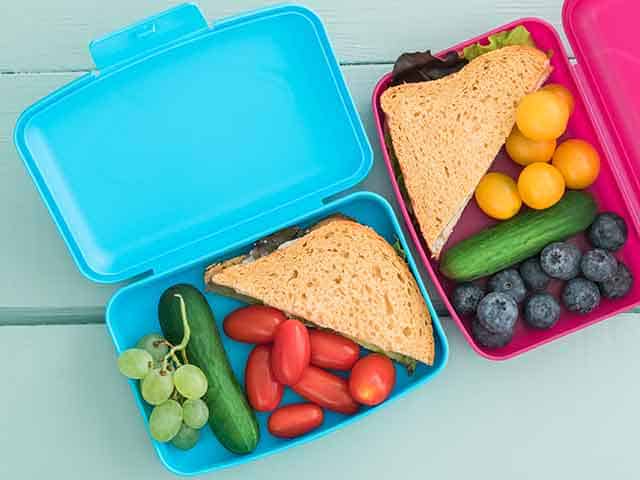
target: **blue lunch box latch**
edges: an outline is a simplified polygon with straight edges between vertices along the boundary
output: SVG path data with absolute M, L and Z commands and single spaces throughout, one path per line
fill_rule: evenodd
M 196 5 L 190 4 L 183 4 L 176 7 L 95 40 L 90 43 L 90 52 L 97 68 L 102 69 L 137 57 L 168 45 L 195 33 L 202 32 L 208 28 L 207 22 Z

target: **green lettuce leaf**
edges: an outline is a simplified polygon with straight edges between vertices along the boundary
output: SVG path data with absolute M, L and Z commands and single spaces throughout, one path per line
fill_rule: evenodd
M 406 261 L 407 259 L 407 255 L 405 251 L 400 242 L 399 238 L 396 237 L 396 240 L 392 245 L 399 257 Z
M 464 48 L 463 53 L 463 57 L 470 61 L 485 53 L 507 46 L 514 45 L 526 45 L 535 47 L 535 44 L 532 39 L 529 31 L 524 26 L 520 25 L 511 30 L 497 33 L 488 37 L 489 44 L 485 45 L 478 43 Z

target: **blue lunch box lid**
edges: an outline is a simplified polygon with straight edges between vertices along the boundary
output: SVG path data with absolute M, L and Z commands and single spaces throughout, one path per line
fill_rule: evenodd
M 15 130 L 15 143 L 80 271 L 92 281 L 116 282 L 145 273 L 171 270 L 234 245 L 255 239 L 322 205 L 323 200 L 360 182 L 372 167 L 372 151 L 320 19 L 308 9 L 292 5 L 273 7 L 215 22 L 210 28 L 196 5 L 184 4 L 92 42 L 90 48 L 97 69 L 43 98 L 22 113 Z

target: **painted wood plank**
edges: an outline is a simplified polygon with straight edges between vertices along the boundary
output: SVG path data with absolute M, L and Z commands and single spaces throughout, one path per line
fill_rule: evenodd
M 41 323 L 51 308 L 51 322 L 81 321 L 84 317 L 96 322 L 98 313 L 116 287 L 95 284 L 84 278 L 77 270 L 14 148 L 11 132 L 19 112 L 39 97 L 76 77 L 76 73 L 59 74 L 7 75 L 0 76 L 0 98 L 7 99 L 0 106 L 0 217 L 4 219 L 7 234 L 0 236 L 0 250 L 3 256 L 4 275 L 0 278 L 0 307 L 0 324 Z M 345 66 L 343 70 L 376 154 L 373 170 L 360 188 L 380 192 L 395 204 L 377 144 L 370 107 L 370 95 L 377 80 L 391 65 L 370 66 Z M 443 309 L 438 298 L 434 296 L 438 308 Z M 45 312 L 37 312 L 38 307 Z
M 636 315 L 621 315 L 610 322 L 593 327 L 511 361 L 499 363 L 486 361 L 470 351 L 450 322 L 446 322 L 453 352 L 448 366 L 437 380 L 356 424 L 317 441 L 262 460 L 215 474 L 215 479 L 299 479 L 302 471 L 305 479 L 348 478 L 387 478 L 420 479 L 491 478 L 497 480 L 554 478 L 608 479 L 637 478 L 637 406 L 640 402 L 639 367 L 636 348 L 640 341 L 640 318 Z M 126 382 L 117 372 L 112 345 L 104 328 L 95 326 L 0 327 L 0 349 L 11 362 L 11 368 L 5 368 L 0 406 L 0 452 L 0 479 L 65 478 L 69 480 L 107 480 L 118 479 L 157 480 L 173 478 L 155 457 Z
M 302 2 L 317 11 L 325 23 L 341 62 L 391 62 L 403 51 L 428 48 L 439 50 L 520 17 L 535 16 L 546 19 L 560 30 L 561 0 L 410 0 L 373 1 L 369 0 L 309 0 Z M 4 1 L 0 7 L 0 71 L 51 71 L 89 69 L 93 65 L 88 52 L 88 45 L 91 40 L 176 4 L 180 0 L 113 0 L 106 4 L 98 0 L 59 0 L 55 2 L 43 2 L 39 0 L 22 0 L 12 2 Z M 237 0 L 233 1 L 199 0 L 198 4 L 209 21 L 279 2 L 272 0 Z

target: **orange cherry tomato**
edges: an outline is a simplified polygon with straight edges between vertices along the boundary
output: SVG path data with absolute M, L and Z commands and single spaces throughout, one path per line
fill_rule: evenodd
M 329 410 L 344 414 L 353 414 L 357 412 L 359 408 L 358 404 L 351 396 L 348 383 L 345 379 L 314 366 L 310 365 L 305 370 L 300 380 L 291 387 L 293 391 L 307 400 Z
M 354 366 L 351 372 L 349 383 L 349 389 L 352 396 L 357 402 L 371 406 L 379 404 L 388 398 L 395 384 L 395 368 L 391 360 L 387 357 L 380 354 L 374 353 L 361 358 Z
M 248 358 L 245 369 L 245 388 L 248 400 L 251 406 L 258 411 L 270 411 L 275 409 L 279 404 L 282 398 L 284 390 L 284 386 L 276 380 L 271 368 L 271 346 L 265 345 L 258 345 L 253 349 Z
M 324 414 L 322 409 L 317 405 L 310 403 L 302 403 L 288 405 L 280 408 L 271 414 L 268 421 L 268 429 L 271 434 L 277 437 L 284 438 L 294 438 L 305 434 L 321 425 L 324 419 Z
M 538 141 L 547 141 L 556 139 L 562 135 L 566 129 L 569 117 L 569 112 L 563 100 L 557 95 L 550 91 L 539 90 L 525 96 L 521 101 L 516 110 L 516 119 L 517 127 L 524 136 L 530 139 Z
M 526 137 L 515 126 L 506 141 L 505 147 L 508 154 L 513 161 L 521 165 L 525 166 L 531 163 L 538 162 L 547 162 L 551 159 L 556 147 L 556 139 L 538 141 L 532 140 Z
M 485 175 L 480 181 L 476 188 L 475 195 L 476 202 L 482 211 L 490 217 L 501 220 L 505 220 L 510 218 L 517 214 L 521 207 L 522 202 L 515 182 L 512 178 L 504 174 L 496 172 L 492 172 Z
M 600 172 L 600 156 L 593 146 L 584 140 L 576 139 L 570 139 L 560 144 L 553 156 L 552 165 L 558 169 L 564 178 L 568 188 L 575 189 L 585 189 L 595 182 Z
M 538 162 L 529 165 L 522 170 L 518 179 L 518 190 L 523 202 L 531 208 L 540 210 L 551 207 L 561 199 L 565 191 L 565 184 L 563 176 L 557 168 L 547 163 Z
M 571 116 L 572 111 L 573 112 L 575 104 L 574 98 L 571 92 L 564 86 L 560 84 L 555 83 L 551 83 L 544 86 L 541 90 L 550 91 L 555 94 L 559 96 L 563 101 L 567 107 Z
M 304 324 L 298 320 L 294 319 L 288 319 L 279 326 L 276 332 L 273 345 L 271 365 L 275 378 L 281 383 L 285 385 L 293 385 L 299 381 L 305 368 L 309 365 L 310 359 L 310 344 L 308 331 Z
M 309 330 L 310 347 L 311 349 L 310 364 L 323 368 L 341 370 L 350 370 L 359 357 L 360 353 L 360 347 L 353 341 L 339 335 L 330 332 L 314 329 Z
M 269 343 L 273 341 L 274 335 L 278 326 L 287 319 L 283 312 L 277 309 L 271 307 L 258 305 L 252 305 L 235 310 L 224 319 L 223 328 L 227 336 L 239 342 L 258 344 Z

